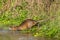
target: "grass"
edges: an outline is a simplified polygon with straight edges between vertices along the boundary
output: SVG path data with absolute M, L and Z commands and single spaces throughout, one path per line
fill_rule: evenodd
M 31 11 L 32 9 L 31 10 L 27 9 L 28 2 L 25 2 L 25 1 L 21 3 L 21 5 L 20 6 L 16 6 L 15 9 L 13 8 L 12 7 L 14 3 L 13 2 L 15 1 L 13 1 L 11 7 L 12 8 L 8 10 L 3 12 L 0 17 L 0 27 L 4 29 L 8 29 L 10 25 L 11 27 L 13 25 L 17 26 L 22 23 L 25 19 L 29 18 L 29 16 L 29 15 L 34 13 L 34 12 Z M 29 32 L 33 34 L 33 36 L 37 36 L 35 37 L 40 36 L 44 36 L 48 37 L 53 38 L 58 36 L 59 39 L 60 35 L 59 37 L 60 29 L 60 24 L 59 26 L 60 22 L 60 10 L 56 11 L 56 12 L 55 16 L 56 14 L 56 18 L 52 20 L 47 20 L 49 21 L 40 23 L 41 26 L 40 26 L 38 30 L 38 26 L 34 26 L 34 27 L 28 30 L 29 29 L 22 31 L 22 33 L 26 33 Z M 39 20 L 43 19 L 44 21 L 44 18 L 50 17 L 48 16 L 47 15 L 44 11 L 45 10 L 42 10 L 44 8 L 40 9 L 41 11 L 37 11 L 37 10 L 35 11 L 39 13 L 36 15 L 34 15 L 30 16 L 34 21 L 35 20 Z M 53 11 L 49 13 L 51 14 L 49 15 L 54 16 L 54 12 Z M 3 4 L 1 3 L 3 3 L 2 1 L 0 4 L 1 8 L 0 6 L 1 9 Z M 37 8 L 35 4 L 34 6 Z M 2 0 L 0 0 L 0 1 L 1 1 Z M 52 10 L 53 10 L 53 9 L 52 8 Z M 28 10 L 29 10 L 29 11 L 28 12 Z M 30 14 L 29 13 L 30 11 Z

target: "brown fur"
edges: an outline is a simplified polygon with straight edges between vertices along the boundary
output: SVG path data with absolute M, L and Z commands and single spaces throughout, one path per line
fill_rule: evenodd
M 12 27 L 9 29 L 14 30 L 24 30 L 30 28 L 38 23 L 37 22 L 37 21 L 30 19 L 28 19 L 23 22 L 23 23 L 16 27 Z

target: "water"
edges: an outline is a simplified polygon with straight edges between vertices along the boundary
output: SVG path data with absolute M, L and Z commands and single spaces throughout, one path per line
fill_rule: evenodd
M 0 30 L 0 40 L 52 40 L 54 39 L 49 39 L 42 37 L 35 37 L 31 35 L 33 34 L 28 33 L 26 34 L 20 33 L 16 31 L 10 31 L 4 30 Z
M 10 31 L 4 30 L 0 30 L 0 40 L 38 40 L 35 38 L 30 34 L 24 34 L 14 31 Z

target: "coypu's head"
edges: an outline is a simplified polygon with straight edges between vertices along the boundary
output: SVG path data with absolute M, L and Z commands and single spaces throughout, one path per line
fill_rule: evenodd
M 32 27 L 33 26 L 37 24 L 38 22 L 34 20 L 31 19 L 27 19 L 28 22 L 31 22 Z
M 14 27 L 9 27 L 9 30 L 16 31 L 17 29 L 17 27 L 12 26 Z

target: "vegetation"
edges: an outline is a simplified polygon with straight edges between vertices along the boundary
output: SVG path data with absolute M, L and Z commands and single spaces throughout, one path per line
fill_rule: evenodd
M 57 3 L 59 3 L 59 1 L 58 0 L 57 1 L 56 0 L 46 4 L 45 2 L 48 2 L 44 0 L 43 0 L 37 3 L 36 0 L 34 1 L 34 0 L 32 0 L 32 3 L 30 2 L 30 4 L 29 3 L 30 0 L 29 1 L 22 0 L 20 4 L 20 0 L 18 1 L 17 0 L 12 0 L 11 2 L 10 0 L 7 1 L 6 0 L 0 0 L 0 28 L 6 29 L 5 30 L 9 28 L 9 26 L 13 26 L 14 25 L 14 26 L 17 26 L 22 23 L 24 20 L 29 18 L 34 20 L 39 20 L 40 21 L 40 20 L 43 20 L 50 17 L 52 17 L 53 15 L 54 19 L 51 19 L 45 22 L 39 23 L 41 26 L 39 26 L 39 29 L 38 26 L 35 26 L 33 28 L 21 31 L 22 33 L 27 33 L 28 32 L 28 33 L 32 33 L 34 36 L 37 37 L 37 36 L 42 36 L 43 37 L 57 38 L 60 39 L 60 34 L 59 33 L 60 33 L 60 25 L 59 24 L 60 24 L 60 4 L 57 5 Z M 9 5 L 5 7 L 4 5 Z M 49 6 L 46 5 L 49 5 Z M 8 2 L 10 2 L 8 3 Z M 52 4 L 50 5 L 50 4 Z M 8 7 L 8 6 L 10 6 Z M 49 7 L 50 6 L 50 7 Z

